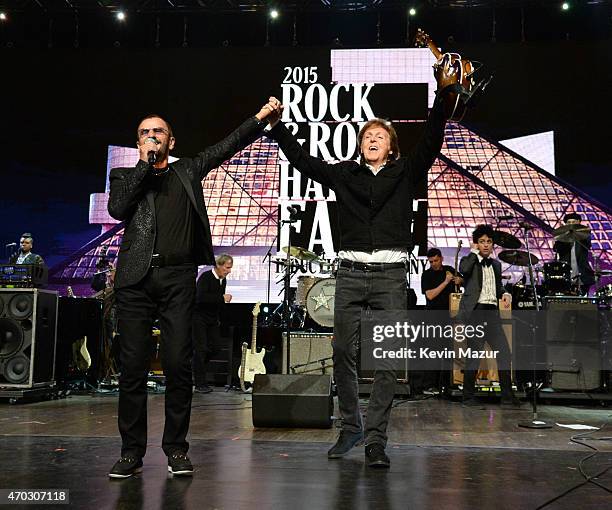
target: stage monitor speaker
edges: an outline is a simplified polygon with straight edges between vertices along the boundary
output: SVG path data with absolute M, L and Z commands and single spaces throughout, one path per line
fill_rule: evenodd
M 582 299 L 573 298 L 567 299 L 557 298 L 548 302 L 547 310 L 546 343 L 547 368 L 551 376 L 551 387 L 556 390 L 590 391 L 599 388 L 601 384 L 601 357 L 599 337 L 599 322 L 597 304 L 588 298 Z
M 331 376 L 327 375 L 257 374 L 254 379 L 252 398 L 252 418 L 254 427 L 293 428 L 328 428 L 332 426 L 333 405 Z
M 37 289 L 0 289 L 0 389 L 27 389 L 54 385 L 54 375 L 57 329 L 57 308 L 58 298 L 56 292 Z
M 332 357 L 333 353 L 332 344 L 333 335 L 329 333 L 316 333 L 294 332 L 291 333 L 290 366 L 290 371 L 286 369 L 287 358 L 286 353 L 287 346 L 286 337 L 286 333 L 283 333 L 283 345 L 282 368 L 282 373 L 301 374 L 312 374 L 317 375 L 332 374 L 333 370 L 333 364 Z

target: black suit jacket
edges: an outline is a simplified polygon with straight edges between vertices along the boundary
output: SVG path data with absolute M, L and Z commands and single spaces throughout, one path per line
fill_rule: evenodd
M 580 275 L 581 284 L 589 286 L 595 284 L 594 272 L 589 263 L 588 259 L 588 255 L 591 244 L 591 238 L 581 243 L 570 243 L 554 242 L 553 250 L 559 254 L 560 260 L 566 262 L 571 266 L 571 251 L 574 245 L 576 246 L 576 259 L 578 268 Z
M 155 243 L 156 227 L 154 199 L 154 192 L 148 188 L 149 164 L 140 160 L 134 168 L 113 168 L 110 174 L 110 194 L 108 206 L 109 215 L 125 223 L 125 230 L 118 256 L 114 287 L 117 289 L 138 283 L 148 273 Z M 195 209 L 197 218 L 194 224 L 194 262 L 199 265 L 215 265 L 210 228 L 202 191 L 201 181 L 207 174 L 261 135 L 266 124 L 253 117 L 247 120 L 223 140 L 203 151 L 193 158 L 182 158 L 171 165 L 182 183 L 191 203 Z
M 459 266 L 459 270 L 462 274 L 464 278 L 464 286 L 465 290 L 461 299 L 459 312 L 465 319 L 475 309 L 482 290 L 482 268 L 475 253 L 470 253 L 469 255 L 462 257 Z M 501 278 L 501 264 L 498 260 L 490 258 L 495 275 L 496 293 L 498 300 L 504 293 L 504 289 Z
M 221 309 L 224 304 L 223 294 L 225 294 L 227 282 L 225 278 L 220 283 L 211 270 L 202 273 L 197 282 L 196 293 L 196 312 L 207 325 L 218 325 L 220 322 L 220 313 Z

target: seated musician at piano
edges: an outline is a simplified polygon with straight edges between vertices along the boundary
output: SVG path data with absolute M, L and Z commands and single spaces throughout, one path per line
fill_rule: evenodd
M 565 240 L 556 240 L 554 244 L 553 249 L 558 255 L 559 260 L 565 262 L 570 265 L 571 271 L 572 283 L 579 284 L 579 294 L 584 296 L 588 295 L 590 287 L 595 283 L 594 272 L 589 263 L 588 257 L 591 246 L 591 238 L 589 232 L 588 237 L 581 241 L 577 240 L 568 242 Z M 564 223 L 567 225 L 580 225 L 582 220 L 581 216 L 575 212 L 564 215 Z
M 455 290 L 455 286 L 459 287 L 463 285 L 463 279 L 459 273 L 455 276 L 456 271 L 453 267 L 443 264 L 444 259 L 440 250 L 434 247 L 429 249 L 426 255 L 430 265 L 430 268 L 424 271 L 421 280 L 421 289 L 426 298 L 426 309 L 433 310 L 449 310 L 449 300 L 450 296 Z
M 25 233 L 21 235 L 20 242 L 20 250 L 9 258 L 9 264 L 29 264 L 44 265 L 44 261 L 41 256 L 32 252 L 33 242 L 33 238 L 31 233 Z
M 492 257 L 494 229 L 489 225 L 478 225 L 472 233 L 473 246 L 470 254 L 461 258 L 459 269 L 465 279 L 465 289 L 460 304 L 458 318 L 463 322 L 475 321 L 472 311 L 498 311 L 498 298 L 505 305 L 510 305 L 512 298 L 504 289 L 502 285 L 501 263 Z M 520 408 L 520 401 L 514 396 L 511 383 L 510 362 L 510 350 L 497 313 L 489 313 L 486 318 L 487 326 L 487 338 L 473 337 L 467 340 L 467 347 L 477 351 L 482 351 L 485 341 L 493 351 L 498 351 L 497 360 L 501 391 L 501 407 Z M 474 357 L 467 357 L 465 363 L 463 393 L 463 405 L 469 407 L 478 407 L 481 405 L 474 399 L 476 375 L 481 359 Z

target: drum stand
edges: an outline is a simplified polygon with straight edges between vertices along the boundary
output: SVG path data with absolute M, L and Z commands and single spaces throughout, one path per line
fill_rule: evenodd
M 532 351 L 533 355 L 532 360 L 532 420 L 522 420 L 517 423 L 519 427 L 534 429 L 539 429 L 552 428 L 552 424 L 538 419 L 537 406 L 537 399 L 539 392 L 536 379 L 536 365 L 537 357 L 536 352 L 537 324 L 533 323 L 530 324 L 532 335 Z M 536 314 L 539 315 L 540 309 L 536 287 L 536 282 L 534 276 L 534 270 L 529 245 L 529 237 L 528 232 L 532 227 L 522 221 L 521 223 L 523 230 L 523 238 L 527 253 L 529 279 L 532 290 Z
M 286 360 L 287 374 L 290 374 L 291 359 L 290 355 L 291 347 L 291 316 L 292 312 L 290 300 L 290 282 L 292 274 L 291 259 L 291 250 L 287 249 L 284 272 L 284 285 L 283 308 L 283 318 L 286 336 Z M 291 236 L 293 227 L 292 224 L 297 222 L 295 210 L 290 210 L 290 216 L 288 220 L 284 220 L 280 223 L 289 225 L 288 242 L 288 247 L 292 247 L 291 240 Z

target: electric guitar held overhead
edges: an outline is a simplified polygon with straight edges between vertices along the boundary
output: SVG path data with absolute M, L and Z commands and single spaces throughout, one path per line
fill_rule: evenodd
M 475 105 L 491 80 L 492 74 L 487 75 L 483 78 L 477 81 L 474 76 L 482 67 L 482 63 L 462 58 L 458 53 L 443 53 L 432 40 L 429 35 L 418 28 L 416 36 L 416 45 L 427 46 L 433 54 L 437 61 L 434 65 L 434 73 L 440 90 L 449 87 L 448 98 L 445 102 L 445 107 L 447 118 L 454 121 L 461 122 L 467 110 Z
M 263 347 L 260 352 L 257 352 L 256 344 L 257 328 L 257 318 L 259 314 L 261 302 L 257 302 L 251 314 L 253 315 L 252 329 L 251 348 L 245 341 L 242 345 L 242 353 L 241 364 L 238 370 L 238 374 L 240 381 L 241 389 L 245 392 L 247 391 L 245 383 L 253 383 L 256 374 L 265 374 L 266 370 L 263 361 L 266 351 Z

